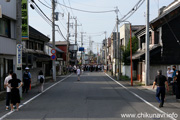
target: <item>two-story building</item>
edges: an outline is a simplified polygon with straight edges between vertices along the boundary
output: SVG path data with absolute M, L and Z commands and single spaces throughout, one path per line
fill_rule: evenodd
M 22 54 L 23 52 L 22 61 L 23 62 L 22 65 L 23 69 L 28 66 L 30 69 L 30 70 L 32 77 L 32 85 L 35 85 L 37 81 L 37 77 L 40 70 L 42 70 L 45 76 L 49 76 L 49 71 L 46 71 L 46 69 L 51 69 L 50 64 L 51 64 L 50 60 L 51 61 L 50 57 L 45 51 L 45 46 L 50 40 L 50 38 L 49 38 L 40 32 L 33 28 L 34 27 L 29 26 L 29 40 L 22 40 L 23 48 Z
M 149 83 L 152 83 L 154 79 L 157 74 L 157 70 L 161 69 L 162 70 L 164 75 L 166 75 L 167 67 L 167 66 L 171 66 L 176 65 L 178 70 L 180 69 L 180 60 L 179 62 L 180 56 L 180 33 L 179 35 L 180 27 L 180 23 L 179 25 L 180 19 L 180 0 L 176 0 L 169 5 L 160 9 L 159 14 L 159 16 L 150 22 L 150 27 L 151 25 L 150 32 L 150 46 L 149 44 L 150 52 L 150 79 Z M 145 72 L 146 74 L 145 67 L 145 28 L 141 29 L 136 34 L 139 40 L 139 48 L 137 52 L 133 56 L 133 64 L 137 64 L 134 66 L 137 71 L 137 79 L 143 82 L 145 82 Z
M 0 18 L 0 91 L 4 89 L 3 85 L 4 79 L 10 70 L 11 70 L 15 71 L 16 55 L 16 18 L 16 0 L 11 0 L 11 2 L 6 2 L 6 0 L 0 0 L 0 2 L 2 13 L 2 18 Z

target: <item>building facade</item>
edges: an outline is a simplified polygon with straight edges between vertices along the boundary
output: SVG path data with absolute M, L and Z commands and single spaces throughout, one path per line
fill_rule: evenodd
M 16 55 L 16 0 L 12 0 L 11 2 L 6 2 L 6 0 L 1 0 L 0 3 L 0 4 L 2 8 L 2 18 L 0 18 L 0 91 L 4 89 L 3 85 L 4 79 L 7 75 L 10 70 L 11 70 L 15 71 Z

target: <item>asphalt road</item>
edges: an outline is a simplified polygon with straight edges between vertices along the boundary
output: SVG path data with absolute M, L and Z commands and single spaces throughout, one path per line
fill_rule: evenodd
M 163 108 L 159 109 L 158 104 L 155 99 L 155 93 L 147 90 L 134 88 L 126 85 L 122 86 L 111 79 L 102 72 L 85 72 L 81 77 L 81 81 L 77 81 L 77 76 L 74 74 L 69 77 L 63 81 L 56 84 L 43 93 L 38 95 L 33 99 L 28 101 L 28 103 L 23 105 L 18 112 L 9 113 L 9 115 L 6 114 L 5 120 L 132 120 L 130 119 L 137 120 L 143 120 L 141 119 L 150 120 L 158 119 L 163 120 L 176 120 L 173 118 L 158 118 L 151 116 L 154 114 L 161 114 L 166 113 L 164 114 L 175 113 L 180 113 L 179 107 L 174 106 L 169 103 L 165 104 Z M 129 117 L 123 118 L 122 115 L 125 114 L 132 114 L 136 116 Z

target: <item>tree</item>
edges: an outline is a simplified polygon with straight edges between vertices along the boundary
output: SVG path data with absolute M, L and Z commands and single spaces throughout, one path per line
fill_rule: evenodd
M 128 59 L 126 58 L 130 56 L 130 39 L 127 45 L 127 46 L 123 52 L 123 63 L 124 61 L 125 65 L 129 65 L 130 63 L 130 59 Z M 138 49 L 138 40 L 136 36 L 135 36 L 133 37 L 132 38 L 132 54 L 134 54 Z

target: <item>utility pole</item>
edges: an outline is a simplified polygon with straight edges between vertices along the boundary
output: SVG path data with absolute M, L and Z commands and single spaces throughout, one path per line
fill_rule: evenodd
M 149 62 L 150 64 L 149 59 L 149 0 L 146 0 L 147 4 L 146 2 L 147 6 L 147 13 L 146 18 L 147 16 L 146 21 L 146 49 L 145 62 L 145 66 L 146 75 L 145 79 L 146 77 L 145 85 L 147 86 L 149 83 Z
M 91 41 L 91 36 L 89 36 L 89 65 L 90 63 L 91 51 L 92 44 Z
M 55 17 L 53 16 L 55 16 L 54 12 L 55 14 L 55 0 L 52 0 L 52 37 L 53 49 L 55 49 Z M 56 81 L 56 67 L 55 60 L 52 60 L 53 70 L 53 81 Z
M 81 47 L 83 47 L 83 32 L 81 32 Z M 82 56 L 82 50 L 81 52 L 81 66 L 83 63 L 82 59 L 83 61 Z
M 74 20 L 75 18 L 75 45 L 77 45 L 77 27 L 82 25 L 78 25 L 77 22 L 77 18 L 75 16 Z M 76 66 L 77 64 L 77 52 L 76 50 L 75 56 L 76 60 L 75 61 Z
M 121 74 L 120 76 L 121 72 L 121 47 L 119 41 L 120 43 L 119 38 L 118 25 L 119 24 L 118 13 L 119 11 L 117 7 L 116 12 L 117 16 L 116 23 L 117 33 L 116 31 L 116 36 L 117 50 L 117 60 L 118 68 L 117 73 L 118 71 L 117 80 L 120 80 L 121 78 Z M 120 57 L 119 58 L 119 56 L 120 56 Z
M 77 19 L 75 19 L 75 44 L 77 47 Z M 75 61 L 75 65 L 77 65 L 77 52 L 76 50 L 75 56 L 76 60 Z
M 17 16 L 16 14 L 17 18 L 17 30 L 16 28 L 17 33 L 16 40 L 16 44 L 22 44 L 22 29 L 21 31 L 22 20 L 21 15 L 22 17 L 21 6 L 21 0 L 16 0 L 16 8 Z M 20 69 L 17 69 L 17 57 L 18 57 L 16 54 L 16 62 L 15 66 L 16 64 L 15 71 L 17 75 L 17 79 L 18 77 L 21 81 L 22 79 L 22 65 Z M 22 99 L 22 88 L 20 88 L 20 96 Z M 21 55 L 21 59 L 22 61 L 22 57 Z
M 70 37 L 69 33 L 69 29 L 70 23 L 69 24 L 70 20 L 70 13 L 68 11 L 68 17 L 67 30 L 67 45 L 66 58 L 66 64 L 68 67 L 69 63 L 69 35 Z
M 105 32 L 105 65 L 107 65 L 107 43 L 106 34 L 107 32 L 105 30 L 104 34 Z

